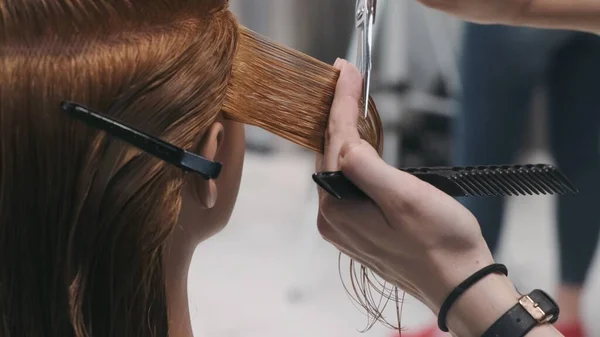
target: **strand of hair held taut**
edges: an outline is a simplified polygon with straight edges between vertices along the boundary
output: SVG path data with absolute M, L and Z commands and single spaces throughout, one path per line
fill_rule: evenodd
M 222 109 L 226 117 L 243 123 L 256 126 L 313 151 L 323 153 L 325 134 L 339 74 L 339 70 L 314 58 L 273 42 L 267 38 L 240 26 L 239 41 L 226 96 Z M 368 319 L 366 331 L 379 321 L 387 326 L 394 327 L 383 318 L 382 312 L 391 300 L 399 301 L 392 288 L 389 288 L 388 283 L 372 282 L 379 279 L 365 267 L 350 261 L 350 279 L 352 290 L 344 287 L 355 305 L 366 310 Z M 360 136 L 377 149 L 380 155 L 383 151 L 383 130 L 381 121 L 374 102 L 370 99 L 368 119 L 359 118 L 358 129 Z M 381 296 L 379 300 L 375 300 L 376 296 Z
M 227 96 L 222 108 L 226 117 L 246 124 L 256 126 L 313 151 L 322 153 L 329 114 L 332 105 L 339 72 L 332 66 L 297 51 L 275 43 L 260 35 L 241 26 L 238 49 L 234 61 L 231 78 L 228 84 Z M 382 153 L 383 149 L 383 135 L 381 121 L 374 103 L 371 99 L 368 119 L 359 119 L 358 128 L 360 136 Z

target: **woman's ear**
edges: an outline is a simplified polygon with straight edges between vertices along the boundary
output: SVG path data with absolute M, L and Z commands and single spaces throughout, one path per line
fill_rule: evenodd
M 209 127 L 202 138 L 199 147 L 198 154 L 209 160 L 214 161 L 221 147 L 225 131 L 222 122 L 217 121 Z M 217 202 L 218 192 L 217 186 L 214 180 L 205 180 L 199 177 L 195 177 L 198 179 L 193 179 L 190 187 L 195 190 L 194 196 L 195 195 L 204 208 L 209 209 L 213 208 Z

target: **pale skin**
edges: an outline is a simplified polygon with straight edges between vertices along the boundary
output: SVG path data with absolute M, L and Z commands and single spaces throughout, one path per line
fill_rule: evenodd
M 317 165 L 320 170 L 341 170 L 375 201 L 356 204 L 341 204 L 321 192 L 318 225 L 323 236 L 345 253 L 368 266 L 426 304 L 436 314 L 445 295 L 467 276 L 493 260 L 482 238 L 476 219 L 456 201 L 427 184 L 384 163 L 373 148 L 359 140 L 356 128 L 360 76 L 354 68 L 343 61 L 337 65 L 342 71 L 330 120 L 326 153 Z M 164 262 L 171 335 L 175 337 L 189 337 L 193 336 L 188 308 L 187 277 L 192 254 L 197 245 L 222 229 L 231 215 L 240 183 L 244 149 L 244 133 L 242 125 L 221 118 L 203 135 L 200 155 L 226 163 L 219 182 L 207 182 L 186 188 L 179 226 L 173 234 L 165 250 Z M 420 0 L 427 6 L 441 10 L 469 21 L 600 32 L 600 0 Z M 449 312 L 447 323 L 453 335 L 464 337 L 478 337 L 494 321 L 514 304 L 518 295 L 509 279 L 499 275 L 492 275 L 483 279 L 461 296 Z M 527 337 L 562 336 L 553 327 L 547 325 L 535 328 Z
M 500 24 L 546 28 L 577 30 L 595 33 L 600 33 L 600 2 L 593 0 L 580 0 L 576 1 L 566 0 L 417 0 L 427 6 L 439 10 L 468 21 L 486 24 Z
M 225 227 L 231 215 L 239 189 L 245 148 L 244 128 L 242 124 L 221 118 L 204 133 L 198 154 L 210 160 L 224 163 L 219 180 L 214 181 L 194 180 L 194 184 L 188 182 L 183 193 L 183 204 L 179 219 L 179 225 L 172 234 L 166 246 L 163 259 L 165 271 L 168 313 L 170 325 L 170 336 L 177 337 L 193 337 L 188 304 L 187 284 L 189 268 L 194 251 L 199 244 L 217 233 Z M 189 179 L 195 178 L 191 175 Z
M 600 34 L 600 1 L 594 0 L 579 0 L 575 1 L 569 0 L 418 0 L 425 5 L 469 21 L 487 24 L 502 24 L 543 28 L 576 30 Z M 583 289 L 580 285 L 560 284 L 557 299 L 561 310 L 561 322 L 569 323 L 580 319 L 580 309 L 581 297 Z
M 322 170 L 341 169 L 375 201 L 356 203 L 341 203 L 320 192 L 319 230 L 326 239 L 348 255 L 363 263 L 423 302 L 436 314 L 448 292 L 470 274 L 493 261 L 491 254 L 484 242 L 476 220 L 462 205 L 429 185 L 384 163 L 372 147 L 359 139 L 357 130 L 358 100 L 362 83 L 358 71 L 344 60 L 336 64 L 341 70 L 329 124 L 326 153 L 318 162 L 318 168 Z M 220 180 L 188 185 L 184 192 L 184 199 L 179 224 L 165 247 L 164 260 L 170 330 L 172 337 L 193 337 L 188 306 L 187 279 L 192 255 L 197 245 L 220 231 L 228 221 L 234 206 L 240 182 L 244 150 L 244 136 L 243 125 L 220 118 L 203 136 L 199 153 L 209 159 L 225 163 Z M 477 337 L 517 301 L 517 294 L 508 278 L 492 274 L 476 284 L 459 299 L 449 312 L 447 323 L 454 336 Z M 528 336 L 562 336 L 550 326 L 543 326 L 533 330 Z
M 495 262 L 484 241 L 476 219 L 457 201 L 413 176 L 388 165 L 381 159 L 373 147 L 360 139 L 357 129 L 357 121 L 359 117 L 358 103 L 361 92 L 361 75 L 354 67 L 345 61 L 338 61 L 336 65 L 341 71 L 329 123 L 325 154 L 317 162 L 317 171 L 335 171 L 340 170 L 370 197 L 373 201 L 339 201 L 321 190 L 318 226 L 323 237 L 346 254 L 362 263 L 424 303 L 436 314 L 448 293 L 461 282 L 481 268 Z M 449 311 L 447 324 L 453 335 L 464 337 L 479 337 L 498 318 L 516 304 L 519 295 L 509 279 L 502 275 L 490 275 L 465 292 Z M 563 336 L 550 325 L 536 327 L 526 336 Z
M 370 218 L 349 217 L 358 208 L 339 204 L 322 193 L 318 223 L 323 236 L 347 254 L 369 266 L 425 303 L 437 314 L 445 293 L 468 275 L 482 266 L 492 262 L 491 254 L 484 244 L 475 219 L 455 201 L 428 185 L 385 164 L 371 147 L 358 139 L 356 128 L 357 106 L 360 78 L 355 70 L 344 62 L 337 65 L 342 71 L 330 120 L 328 144 L 323 161 L 319 160 L 318 168 L 330 170 L 340 169 L 376 201 L 359 205 Z M 219 183 L 207 182 L 197 189 L 186 189 L 180 223 L 165 250 L 165 267 L 169 315 L 172 337 L 192 337 L 187 298 L 187 275 L 193 251 L 198 244 L 219 231 L 228 220 L 234 205 L 240 182 L 244 148 L 244 131 L 240 124 L 221 119 L 206 132 L 202 141 L 202 156 L 227 163 Z M 425 5 L 473 22 L 519 25 L 536 27 L 569 29 L 600 33 L 600 0 L 420 0 Z M 509 279 L 503 276 L 491 275 L 475 285 L 460 298 L 448 313 L 448 325 L 455 336 L 479 336 L 492 322 L 514 304 L 517 295 Z M 561 336 L 551 326 L 542 326 L 533 330 L 528 336 Z M 578 302 L 578 289 L 563 290 L 563 296 Z M 449 246 L 446 242 L 456 242 Z

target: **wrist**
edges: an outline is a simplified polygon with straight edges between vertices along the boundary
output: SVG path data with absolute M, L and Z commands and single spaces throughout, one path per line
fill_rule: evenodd
M 489 274 L 480 279 L 475 274 L 487 274 L 491 269 L 487 267 L 495 263 L 486 245 L 476 249 L 455 255 L 438 253 L 426 254 L 429 261 L 426 265 L 433 267 L 433 272 L 429 269 L 430 278 L 422 278 L 425 282 L 421 282 L 418 293 L 421 300 L 438 316 L 442 304 L 454 289 L 468 279 L 472 279 L 475 283 L 469 282 L 470 286 L 460 286 L 464 291 L 447 309 L 445 323 L 453 336 L 470 337 L 479 337 L 487 331 L 502 317 L 510 317 L 505 315 L 516 307 L 521 297 L 508 277 L 500 273 Z M 530 337 L 545 336 L 561 336 L 550 324 L 537 326 L 524 336 Z M 431 287 L 431 283 L 436 283 L 438 287 Z M 539 291 L 535 298 L 539 298 Z
M 454 301 L 447 312 L 446 319 L 446 325 L 453 334 L 462 337 L 480 337 L 499 318 L 509 310 L 517 303 L 519 296 L 511 281 L 505 275 L 494 273 L 484 277 L 472 285 Z M 437 286 L 427 288 L 425 294 L 426 302 L 435 314 L 439 315 L 440 308 L 451 292 L 460 284 L 484 268 L 495 263 L 491 253 L 483 240 L 482 242 L 470 250 L 454 254 L 446 252 L 433 252 L 428 256 L 435 271 L 436 278 L 431 280 L 436 282 Z
M 517 306 L 521 295 L 517 292 L 512 283 L 506 276 L 495 274 L 481 280 L 482 282 L 473 286 L 470 290 L 464 293 L 465 296 L 459 299 L 448 313 L 447 324 L 453 336 L 470 337 L 481 337 L 486 331 L 489 335 L 492 326 L 502 317 L 506 318 L 507 312 Z M 559 337 L 563 336 L 551 323 L 536 325 L 522 337 Z M 499 331 L 496 327 L 494 336 L 498 336 Z M 531 292 L 529 296 L 536 298 Z
M 516 290 L 511 282 L 506 276 L 498 274 L 490 274 L 475 284 L 471 287 L 457 299 L 448 312 L 446 323 L 451 332 L 455 335 L 463 337 L 479 337 L 493 325 L 496 321 L 516 304 L 520 295 Z
M 431 265 L 435 276 L 426 278 L 422 285 L 423 295 L 425 302 L 436 315 L 438 314 L 441 306 L 451 292 L 460 284 L 475 273 L 485 267 L 495 263 L 495 262 L 484 241 L 480 246 L 471 250 L 454 255 L 447 252 L 434 252 L 429 255 L 429 265 Z M 481 279 L 478 283 L 484 281 Z

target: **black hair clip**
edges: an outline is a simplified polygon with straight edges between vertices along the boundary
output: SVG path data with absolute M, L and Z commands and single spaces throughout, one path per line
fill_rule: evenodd
M 577 188 L 556 168 L 550 165 L 540 164 L 538 165 L 516 165 L 494 166 L 460 167 L 437 167 L 407 168 L 402 170 L 415 176 L 420 179 L 429 183 L 449 195 L 455 197 L 478 196 L 509 196 L 549 194 L 578 194 Z M 366 198 L 366 194 L 357 187 L 340 172 L 322 172 L 313 175 L 313 179 L 318 185 L 337 199 L 352 198 Z
M 218 178 L 222 167 L 221 163 L 211 161 L 198 155 L 188 152 L 182 149 L 143 132 L 119 122 L 107 116 L 89 109 L 77 103 L 65 101 L 61 103 L 61 108 L 72 117 L 84 122 L 89 126 L 103 131 L 129 144 L 170 164 L 177 166 L 185 171 L 189 171 L 197 173 L 207 180 Z

